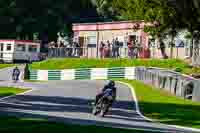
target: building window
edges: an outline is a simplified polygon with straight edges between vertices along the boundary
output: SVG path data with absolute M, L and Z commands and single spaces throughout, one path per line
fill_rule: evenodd
M 37 52 L 37 45 L 29 45 L 29 52 Z
M 9 51 L 11 51 L 11 44 L 7 44 L 6 50 Z
M 89 36 L 88 38 L 87 36 L 88 42 L 88 44 L 96 44 L 96 40 L 97 42 L 96 37 L 97 36 Z
M 16 51 L 25 52 L 26 50 L 25 44 L 17 44 Z
M 89 36 L 88 35 L 87 40 L 88 47 L 96 47 L 97 40 L 96 36 Z

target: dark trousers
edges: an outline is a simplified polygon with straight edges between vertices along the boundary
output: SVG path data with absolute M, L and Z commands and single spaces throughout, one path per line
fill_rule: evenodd
M 99 100 L 103 95 L 103 93 L 100 93 L 96 95 L 95 104 L 96 105 Z
M 113 50 L 113 57 L 119 57 L 119 48 L 113 48 L 112 52 Z
M 97 95 L 96 94 L 95 105 L 96 106 L 99 100 L 103 95 L 103 93 L 101 93 Z M 110 100 L 110 105 L 109 106 L 111 107 L 113 102 L 115 101 L 113 99 L 111 102 Z

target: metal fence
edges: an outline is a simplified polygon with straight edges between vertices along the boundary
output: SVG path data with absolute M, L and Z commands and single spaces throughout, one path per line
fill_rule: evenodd
M 74 48 L 68 47 L 70 48 L 64 47 L 62 48 L 48 48 L 48 57 L 51 58 L 69 57 L 79 57 L 94 58 L 98 57 L 105 58 L 119 58 L 117 57 L 124 58 L 129 57 L 136 58 L 140 56 L 141 54 L 141 50 L 139 51 L 130 50 L 127 48 L 110 49 L 106 49 L 102 50 L 101 49 L 97 50 L 96 48 L 90 48 L 86 47 L 76 48 L 72 47 Z
M 155 87 L 169 92 L 173 94 L 174 95 L 185 98 L 186 99 L 191 99 L 194 101 L 200 101 L 200 81 L 185 75 L 183 75 L 179 73 L 167 70 L 157 68 L 153 68 L 137 67 L 135 73 L 136 71 L 136 80 L 139 80 L 147 84 L 151 85 Z

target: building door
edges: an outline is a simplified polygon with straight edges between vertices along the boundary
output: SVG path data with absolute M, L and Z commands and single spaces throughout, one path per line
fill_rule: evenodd
M 80 49 L 80 56 L 84 55 L 83 54 L 83 50 L 84 42 L 84 37 L 79 37 L 79 41 Z
M 3 53 L 4 47 L 3 49 L 4 45 L 3 43 L 0 43 L 0 59 L 3 59 Z
M 136 35 L 130 35 L 129 38 L 129 42 L 134 41 L 135 42 L 137 38 L 136 39 Z

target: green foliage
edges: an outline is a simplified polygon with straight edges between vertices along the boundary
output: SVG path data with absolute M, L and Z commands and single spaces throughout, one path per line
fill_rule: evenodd
M 157 120 L 159 122 L 167 124 L 178 125 L 189 127 L 198 128 L 200 128 L 200 111 L 199 113 L 200 107 L 200 103 L 189 101 L 191 100 L 185 100 L 172 95 L 162 90 L 162 91 L 158 89 L 142 83 L 138 81 L 128 80 L 122 80 L 132 85 L 133 86 L 139 101 L 139 105 L 142 113 L 146 116 L 153 119 Z
M 178 67 L 176 67 L 175 70 L 177 72 L 182 72 L 183 71 L 182 68 Z
M 15 65 L 13 64 L 0 64 L 0 69 L 6 68 L 7 67 L 11 67 Z
M 8 87 L 0 87 L 0 97 L 10 96 L 13 95 L 27 91 L 27 89 L 23 89 Z
M 65 31 L 70 31 L 70 24 L 74 21 L 80 21 L 83 16 L 82 14 L 87 14 L 88 17 L 93 16 L 97 16 L 96 10 L 94 6 L 92 5 L 90 0 L 81 0 L 77 1 L 69 0 L 61 0 L 57 1 L 49 0 L 28 0 L 30 1 L 24 0 L 1 0 L 0 3 L 0 20 L 1 18 L 0 24 L 1 28 L 0 33 L 0 38 L 15 38 L 19 37 L 24 40 L 27 35 L 29 39 L 33 39 L 33 33 L 37 33 L 36 32 L 40 33 L 40 35 L 45 34 L 43 33 L 48 34 L 48 38 L 55 39 L 57 32 L 63 29 L 65 29 Z

